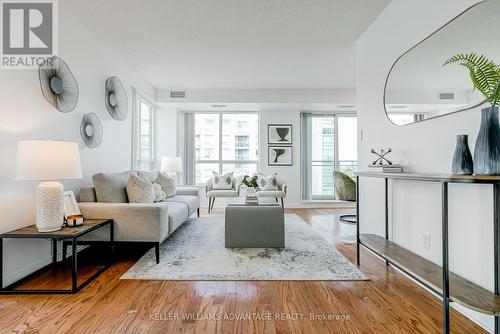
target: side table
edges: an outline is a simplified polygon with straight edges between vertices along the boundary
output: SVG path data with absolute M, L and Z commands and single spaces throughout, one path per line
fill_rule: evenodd
M 97 219 L 95 220 L 85 220 L 83 225 L 76 227 L 64 227 L 60 230 L 52 232 L 39 232 L 34 224 L 33 225 L 2 234 L 0 234 L 0 294 L 71 294 L 76 293 L 100 275 L 100 274 L 111 266 L 113 260 L 114 246 L 114 235 L 113 220 L 109 219 Z M 17 282 L 13 283 L 3 288 L 3 239 L 11 239 L 47 239 L 51 241 L 52 245 L 52 263 L 40 269 L 41 270 L 58 264 L 57 259 L 57 244 L 59 240 L 65 242 L 71 242 L 72 248 L 71 264 L 72 270 L 72 288 L 68 290 L 25 290 L 21 289 L 17 290 L 12 288 Z M 90 232 L 103 227 L 109 225 L 110 234 L 109 237 L 110 255 L 108 263 L 102 267 L 90 277 L 78 286 L 77 269 L 77 239 L 82 236 Z M 63 258 L 60 263 L 64 263 L 67 259 Z

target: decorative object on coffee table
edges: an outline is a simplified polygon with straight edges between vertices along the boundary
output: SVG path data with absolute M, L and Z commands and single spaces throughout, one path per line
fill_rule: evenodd
M 469 149 L 468 142 L 468 135 L 457 135 L 456 142 L 456 146 L 453 158 L 452 165 L 452 174 L 457 175 L 473 175 L 473 161 L 471 153 Z
M 64 216 L 63 185 L 59 182 L 47 182 L 57 180 L 82 179 L 80 160 L 79 146 L 75 143 L 63 141 L 43 140 L 27 140 L 25 141 L 19 141 L 17 145 L 17 167 L 16 180 L 23 181 L 48 181 L 38 184 L 37 195 L 36 225 L 39 232 L 53 232 L 62 228 Z
M 96 113 L 86 113 L 83 117 L 80 129 L 80 133 L 83 140 L 87 146 L 87 147 L 92 148 L 98 147 L 101 143 L 103 134 L 103 128 L 101 123 Z
M 120 121 L 122 121 L 126 119 L 128 112 L 128 103 L 126 91 L 118 77 L 113 76 L 106 79 L 105 86 L 105 104 L 108 111 L 113 119 Z
M 281 144 L 292 145 L 292 124 L 268 124 L 268 144 Z
M 476 141 L 474 153 L 474 174 L 479 175 L 500 175 L 500 124 L 498 118 L 498 106 L 500 102 L 500 66 L 484 56 L 473 53 L 467 54 L 459 54 L 448 59 L 444 64 L 458 63 L 467 69 L 475 89 L 479 91 L 483 94 L 490 106 L 481 110 L 481 123 L 479 132 Z
M 292 166 L 292 146 L 268 146 L 268 166 Z
M 38 75 L 42 93 L 46 100 L 58 110 L 61 112 L 66 113 L 73 111 L 78 103 L 79 89 L 77 82 L 74 76 L 66 63 L 61 59 L 55 56 L 53 56 L 43 63 L 38 70 Z

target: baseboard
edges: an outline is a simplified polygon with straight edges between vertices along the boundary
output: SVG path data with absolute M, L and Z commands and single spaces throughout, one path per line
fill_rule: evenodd
M 18 271 L 9 274 L 4 277 L 3 282 L 3 287 L 7 286 L 22 279 L 27 276 L 31 274 L 49 264 L 52 262 L 52 258 L 53 257 L 49 256 L 33 263 L 27 267 Z
M 24 278 L 42 268 L 52 263 L 52 255 L 41 259 L 31 264 L 25 268 L 9 274 L 5 275 L 3 279 L 3 287 L 7 286 L 16 282 Z M 57 258 L 62 260 L 62 250 L 58 250 Z M 87 246 L 83 245 L 78 247 L 77 252 L 78 252 L 86 248 Z M 69 246 L 69 250 L 72 248 Z M 72 254 L 69 251 L 68 254 Z

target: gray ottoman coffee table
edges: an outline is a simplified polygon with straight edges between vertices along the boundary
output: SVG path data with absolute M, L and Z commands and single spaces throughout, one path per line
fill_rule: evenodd
M 230 204 L 226 207 L 225 214 L 225 248 L 283 248 L 285 245 L 285 235 L 284 214 L 282 208 L 277 204 Z

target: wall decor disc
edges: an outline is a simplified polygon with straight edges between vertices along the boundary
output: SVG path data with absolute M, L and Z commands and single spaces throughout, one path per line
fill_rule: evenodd
M 105 104 L 108 111 L 113 119 L 120 121 L 122 121 L 126 119 L 128 111 L 127 110 L 127 101 L 128 103 L 126 92 L 119 78 L 115 76 L 106 79 L 105 86 Z
M 103 134 L 103 128 L 101 123 L 96 113 L 86 113 L 83 117 L 80 130 L 81 136 L 86 145 L 90 148 L 98 147 L 101 143 L 102 138 Z
M 55 56 L 53 56 L 39 66 L 38 74 L 42 93 L 46 100 L 62 113 L 67 113 L 73 111 L 78 103 L 79 89 L 77 82 L 74 76 L 66 63 L 61 59 Z

